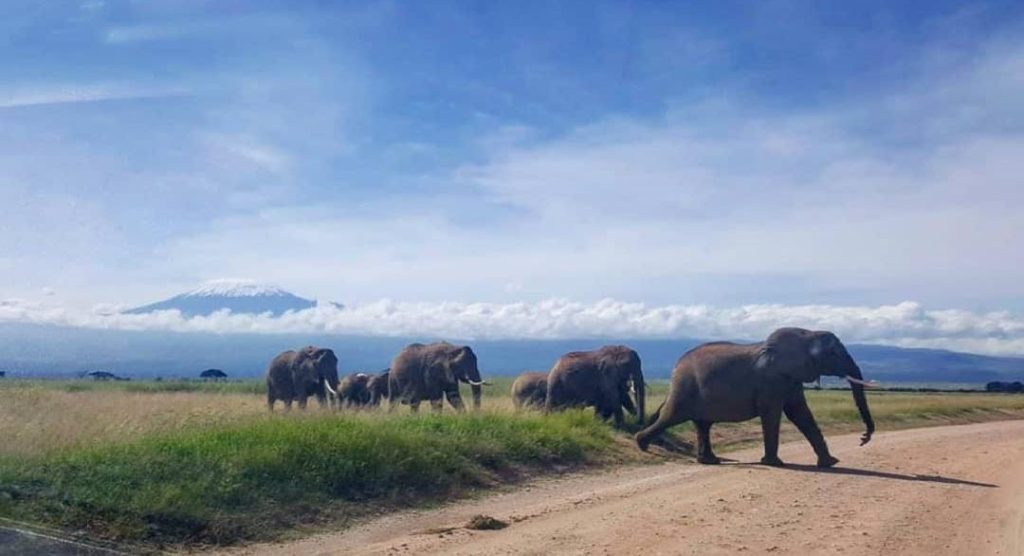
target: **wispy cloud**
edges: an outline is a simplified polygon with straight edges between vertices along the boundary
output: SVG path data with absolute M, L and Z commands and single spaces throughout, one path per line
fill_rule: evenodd
M 328 305 L 275 317 L 270 315 L 232 314 L 226 311 L 200 317 L 184 318 L 177 310 L 138 315 L 120 314 L 115 307 L 101 306 L 90 312 L 76 312 L 34 302 L 15 300 L 0 301 L 0 322 L 15 322 L 108 329 L 222 333 L 328 333 L 385 336 L 420 336 L 477 339 L 508 339 L 606 338 L 616 340 L 667 338 L 732 339 L 758 340 L 782 325 L 834 330 L 844 341 L 916 347 L 928 347 L 994 354 L 1024 354 L 1024 317 L 1006 312 L 979 312 L 927 309 L 914 301 L 882 306 L 784 305 L 748 305 L 728 308 L 703 305 L 674 305 L 656 306 L 605 299 L 592 304 L 559 299 L 551 299 L 533 303 L 467 303 L 461 302 L 407 303 L 384 300 L 341 309 Z
M 64 84 L 35 88 L 0 91 L 0 109 L 65 104 L 90 103 L 110 101 L 187 96 L 191 92 L 183 87 L 150 87 L 121 84 Z

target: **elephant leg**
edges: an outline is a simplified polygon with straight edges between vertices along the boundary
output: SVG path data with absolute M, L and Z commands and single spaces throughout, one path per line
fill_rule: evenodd
M 396 409 L 399 403 L 399 400 L 397 396 L 388 398 L 388 413 L 393 413 Z
M 780 408 L 771 407 L 762 412 L 760 416 L 763 434 L 764 444 L 764 456 L 761 461 L 762 464 L 773 466 L 782 466 L 783 462 L 778 456 L 778 452 L 779 436 L 782 412 Z
M 439 399 L 429 401 L 431 408 L 434 413 L 441 413 L 443 410 L 443 399 L 439 398 Z
M 699 420 L 695 420 L 694 423 L 696 427 L 698 435 L 698 453 L 697 462 L 704 464 L 718 464 L 722 461 L 713 453 L 710 436 L 710 430 L 713 423 L 708 421 Z
M 290 398 L 284 400 L 285 408 L 285 412 L 287 413 L 291 411 L 292 409 L 293 400 Z
M 680 416 L 674 415 L 663 405 L 656 414 L 656 417 L 651 424 L 635 435 L 635 440 L 638 446 L 642 451 L 646 451 L 652 439 L 670 427 L 690 420 L 690 416 Z
M 272 394 L 268 394 L 267 404 L 269 412 L 273 413 L 274 409 L 275 399 Z
M 418 413 L 419 411 L 420 404 L 420 400 L 416 400 L 414 401 L 410 401 L 409 405 L 412 413 Z
M 465 405 L 461 398 L 460 392 L 456 388 L 456 390 L 445 392 L 445 397 L 450 405 L 457 411 L 461 413 L 465 411 Z
M 818 458 L 817 466 L 826 468 L 835 465 L 839 460 L 830 454 L 827 445 L 802 392 L 795 396 L 784 405 L 783 409 L 786 416 L 800 431 L 810 443 Z
M 614 423 L 617 428 L 622 428 L 624 421 L 624 414 L 621 406 L 612 410 L 612 416 L 614 419 Z

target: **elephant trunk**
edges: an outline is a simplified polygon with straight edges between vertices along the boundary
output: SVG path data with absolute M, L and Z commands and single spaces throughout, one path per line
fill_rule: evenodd
M 861 371 L 851 358 L 849 362 L 850 368 L 847 375 L 855 380 L 850 382 L 853 398 L 862 420 L 865 423 L 866 431 L 861 439 L 861 446 L 870 441 L 875 429 L 875 425 L 869 410 L 865 393 L 865 384 Z
M 479 370 L 474 368 L 470 371 L 470 375 L 466 381 L 470 386 L 473 399 L 473 406 L 474 410 L 480 410 L 481 405 L 482 386 L 486 384 L 481 378 Z
M 474 410 L 479 410 L 481 406 L 481 399 L 482 387 L 478 384 L 471 384 L 470 388 L 472 393 Z

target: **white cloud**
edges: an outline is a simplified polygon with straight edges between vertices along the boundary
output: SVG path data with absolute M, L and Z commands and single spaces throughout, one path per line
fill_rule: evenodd
M 760 339 L 781 325 L 833 330 L 845 341 L 916 347 L 930 347 L 993 354 L 1024 354 L 1024 317 L 1005 312 L 984 313 L 955 310 L 931 310 L 913 302 L 879 306 L 785 305 L 748 305 L 736 307 L 718 307 L 703 305 L 673 305 L 657 306 L 606 299 L 592 304 L 559 299 L 551 299 L 533 303 L 465 303 L 459 302 L 413 303 L 384 300 L 340 309 L 329 304 L 280 316 L 220 313 L 184 319 L 176 310 L 137 315 L 119 314 L 116 307 L 102 306 L 91 312 L 76 312 L 22 300 L 0 301 L 0 322 L 15 322 L 108 329 L 224 333 L 326 333 L 386 336 L 419 336 L 476 339 L 507 339 L 606 338 L 619 340 L 661 338 Z
M 151 87 L 113 83 L 101 83 L 97 84 L 75 84 L 49 85 L 44 87 L 8 89 L 0 92 L 0 109 L 61 104 L 87 103 L 109 101 L 184 96 L 190 93 L 187 89 L 180 87 Z

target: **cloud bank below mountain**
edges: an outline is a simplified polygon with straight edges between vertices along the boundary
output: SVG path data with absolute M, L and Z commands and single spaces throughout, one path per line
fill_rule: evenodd
M 556 298 L 532 303 L 395 302 L 387 299 L 344 308 L 324 304 L 307 310 L 288 312 L 279 316 L 217 312 L 210 315 L 187 318 L 175 310 L 127 315 L 110 306 L 82 312 L 20 300 L 0 300 L 0 322 L 38 324 L 102 329 L 218 333 L 317 333 L 481 339 L 538 339 L 605 338 L 619 340 L 685 338 L 716 339 L 759 339 L 781 325 L 833 330 L 848 343 L 868 343 L 906 347 L 927 347 L 988 354 L 1024 355 L 1024 317 L 1006 312 L 980 312 L 928 309 L 916 302 L 874 306 L 796 305 L 765 304 L 724 307 L 701 305 L 669 305 L 657 306 L 606 299 L 591 304 Z

